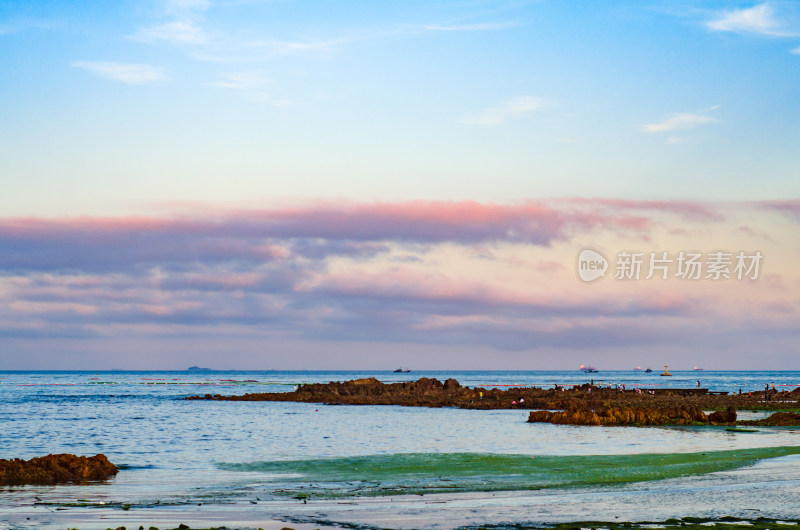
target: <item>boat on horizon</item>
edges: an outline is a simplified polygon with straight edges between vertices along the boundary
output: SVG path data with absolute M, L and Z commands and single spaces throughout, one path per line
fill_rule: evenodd
M 408 373 L 412 371 L 409 369 L 398 368 L 394 370 L 393 373 Z
M 582 364 L 579 369 L 580 370 L 585 373 L 597 373 L 599 370 L 592 366 L 588 365 L 589 366 L 585 365 Z
M 652 369 L 648 367 L 645 371 L 645 373 L 652 373 L 653 370 Z

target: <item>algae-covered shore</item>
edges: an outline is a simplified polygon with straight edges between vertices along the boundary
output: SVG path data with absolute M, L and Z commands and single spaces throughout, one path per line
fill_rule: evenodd
M 249 528 L 310 530 L 314 528 L 389 529 L 434 528 L 446 529 L 603 528 L 607 529 L 704 526 L 725 528 L 748 523 L 757 528 L 792 528 L 795 496 L 783 483 L 800 477 L 800 471 L 786 464 L 797 460 L 800 448 L 793 446 L 693 453 L 561 456 L 482 454 L 400 454 L 337 458 L 219 464 L 220 468 L 249 478 L 238 490 L 183 499 L 172 504 L 152 503 L 109 505 L 102 501 L 75 503 L 39 502 L 31 512 L 21 512 L 8 528 L 60 527 L 99 530 L 106 528 L 176 528 L 174 521 L 184 521 L 189 528 Z M 776 472 L 782 473 L 780 481 L 773 481 Z
M 255 462 L 244 464 L 220 464 L 220 468 L 231 471 L 264 473 L 274 477 L 271 494 L 302 500 L 441 493 L 515 491 L 585 487 L 598 487 L 699 475 L 742 468 L 762 460 L 800 454 L 800 446 L 789 446 L 694 453 L 546 456 L 461 453 L 390 454 L 337 458 Z

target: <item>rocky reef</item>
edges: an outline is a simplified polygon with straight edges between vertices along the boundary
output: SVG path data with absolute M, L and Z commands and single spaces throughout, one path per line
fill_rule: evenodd
M 455 406 L 478 408 L 498 408 L 503 398 L 508 397 L 508 405 L 519 398 L 510 398 L 503 391 L 467 388 L 460 385 L 456 379 L 449 379 L 443 382 L 433 378 L 422 378 L 417 381 L 385 384 L 373 377 L 342 382 L 332 382 L 324 384 L 302 384 L 294 392 L 270 393 L 256 393 L 237 396 L 206 395 L 202 396 L 193 396 L 186 399 L 204 399 L 238 401 L 289 401 L 338 404 L 373 405 L 397 405 L 434 407 Z
M 519 409 L 532 410 L 527 421 L 578 425 L 735 425 L 737 421 L 737 409 L 756 410 L 776 410 L 799 407 L 800 391 L 784 392 L 770 392 L 767 396 L 763 391 L 734 394 L 709 393 L 704 389 L 652 389 L 634 390 L 603 388 L 588 384 L 569 388 L 557 386 L 551 389 L 532 387 L 514 387 L 503 390 L 496 388 L 464 387 L 454 378 L 442 382 L 434 378 L 421 378 L 417 381 L 384 383 L 373 377 L 341 382 L 302 384 L 291 392 L 257 393 L 228 396 L 208 394 L 184 398 L 191 400 L 248 401 L 282 401 L 350 405 L 390 405 L 436 407 L 454 407 L 470 409 Z M 742 425 L 773 426 L 800 425 L 800 414 L 779 412 L 763 420 L 737 422 Z M 716 410 L 707 415 L 704 410 Z
M 733 424 L 736 420 L 736 411 L 732 409 L 707 415 L 699 408 L 685 405 L 679 407 L 664 409 L 631 408 L 627 407 L 601 407 L 596 409 L 578 408 L 554 412 L 543 410 L 529 412 L 528 422 L 532 423 L 539 422 L 568 425 L 614 426 L 637 425 L 685 425 L 708 424 Z
M 0 459 L 0 486 L 7 485 L 38 484 L 51 484 L 67 482 L 107 479 L 115 475 L 118 471 L 117 467 L 102 454 L 89 457 L 70 454 L 51 454 L 46 456 L 33 458 L 29 460 L 15 459 L 8 460 Z
M 640 390 L 604 388 L 588 384 L 572 387 L 539 388 L 533 387 L 513 387 L 505 389 L 461 386 L 454 378 L 442 382 L 434 378 L 422 378 L 416 381 L 389 383 L 383 383 L 374 377 L 355 380 L 301 385 L 291 392 L 257 393 L 229 396 L 206 394 L 185 399 L 240 401 L 286 401 L 334 404 L 421 406 L 430 407 L 454 407 L 472 409 L 543 409 L 547 410 L 596 409 L 603 407 L 641 409 L 673 409 L 686 406 L 707 410 L 745 409 L 750 410 L 776 410 L 799 407 L 800 391 L 771 393 L 767 400 L 763 391 L 731 395 L 709 393 L 704 389 L 644 389 Z M 731 422 L 719 416 L 709 421 L 725 423 Z

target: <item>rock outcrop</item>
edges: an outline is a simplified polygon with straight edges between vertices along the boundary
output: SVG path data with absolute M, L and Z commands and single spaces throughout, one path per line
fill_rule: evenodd
M 759 420 L 754 420 L 742 421 L 739 423 L 743 425 L 762 426 L 800 426 L 800 414 L 791 412 L 775 412 L 769 417 Z
M 617 426 L 632 425 L 675 425 L 708 424 L 710 419 L 703 411 L 695 407 L 687 406 L 683 406 L 672 409 L 643 409 L 602 407 L 594 410 L 585 408 L 552 412 L 548 411 L 530 411 L 528 422 L 542 422 L 566 425 Z
M 0 485 L 45 484 L 52 484 L 66 482 L 106 479 L 115 475 L 118 471 L 117 467 L 102 454 L 89 457 L 70 454 L 52 454 L 42 457 L 37 457 L 29 460 L 15 459 L 10 460 L 0 459 Z
M 189 397 L 185 399 L 240 401 L 285 401 L 336 404 L 419 406 L 434 407 L 455 407 L 471 409 L 533 409 L 556 410 L 585 409 L 595 410 L 603 407 L 666 410 L 687 406 L 708 410 L 719 410 L 728 415 L 727 409 L 770 410 L 800 407 L 800 395 L 791 396 L 788 392 L 774 394 L 770 400 L 764 399 L 763 392 L 732 395 L 710 394 L 704 389 L 639 389 L 603 388 L 587 384 L 571 387 L 540 388 L 534 387 L 513 387 L 506 389 L 461 386 L 457 380 L 449 379 L 443 382 L 433 378 L 422 378 L 416 381 L 384 383 L 373 377 L 349 381 L 299 385 L 293 392 L 276 392 L 226 396 L 208 394 Z M 725 416 L 719 417 L 714 422 L 729 423 Z
M 708 417 L 709 421 L 713 423 L 724 424 L 735 423 L 737 418 L 736 409 L 730 405 L 726 410 L 722 411 L 716 411 L 711 413 Z

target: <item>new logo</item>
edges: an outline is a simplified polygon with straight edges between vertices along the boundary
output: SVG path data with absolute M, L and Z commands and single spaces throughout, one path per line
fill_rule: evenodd
M 586 248 L 580 251 L 577 262 L 577 270 L 579 278 L 587 283 L 598 279 L 604 277 L 609 265 L 605 256 L 594 250 Z

